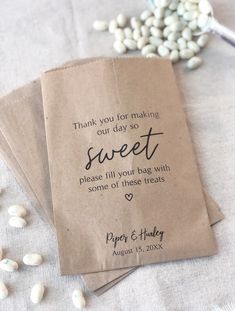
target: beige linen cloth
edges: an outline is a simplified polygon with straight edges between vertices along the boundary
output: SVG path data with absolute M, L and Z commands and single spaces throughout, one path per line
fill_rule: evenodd
M 165 264 L 142 268 L 99 298 L 92 298 L 89 304 L 90 310 L 139 311 L 151 310 L 155 305 L 161 311 L 235 310 L 232 304 L 235 294 L 234 261 L 235 237 L 233 208 L 235 203 L 233 190 L 235 165 L 234 148 L 235 115 L 234 107 L 235 90 L 233 86 L 235 77 L 234 50 L 214 37 L 203 54 L 205 64 L 196 72 L 186 72 L 182 63 L 176 66 L 177 75 L 186 100 L 185 106 L 203 180 L 207 189 L 216 197 L 227 217 L 215 229 L 219 245 L 219 255 L 209 259 Z M 71 58 L 96 56 L 102 54 L 108 56 L 112 55 L 112 39 L 109 34 L 94 33 L 90 28 L 94 19 L 115 17 L 118 12 L 122 11 L 127 14 L 136 15 L 145 8 L 145 1 L 111 1 L 101 0 L 98 6 L 94 0 L 69 1 L 65 0 L 32 2 L 22 0 L 19 6 L 15 2 L 3 1 L 0 5 L 0 32 L 2 40 L 0 47 L 1 64 L 0 77 L 0 91 L 2 95 L 19 86 L 39 76 L 41 71 L 54 67 Z M 0 304 L 4 310 L 30 310 L 32 306 L 26 297 L 30 290 L 30 286 L 39 279 L 47 283 L 48 293 L 39 310 L 61 311 L 73 310 L 70 296 L 73 289 L 79 281 L 77 277 L 58 278 L 58 268 L 55 252 L 56 242 L 47 225 L 37 218 L 32 208 L 29 217 L 30 225 L 27 229 L 27 234 L 21 234 L 19 242 L 14 231 L 5 229 L 8 218 L 6 207 L 14 202 L 30 203 L 4 163 L 0 160 L 1 185 L 8 185 L 7 191 L 1 198 L 0 237 L 10 258 L 21 260 L 24 253 L 34 249 L 43 252 L 50 263 L 45 262 L 42 268 L 31 270 L 21 266 L 20 281 L 18 272 L 10 277 L 0 274 L 12 289 L 10 298 Z M 230 27 L 234 27 L 234 3 L 228 0 L 224 1 L 212 0 L 216 16 Z

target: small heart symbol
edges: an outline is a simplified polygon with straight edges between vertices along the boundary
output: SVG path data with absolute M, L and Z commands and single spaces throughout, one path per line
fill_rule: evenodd
M 131 193 L 127 194 L 125 194 L 125 198 L 129 201 L 131 201 L 133 198 L 133 194 Z

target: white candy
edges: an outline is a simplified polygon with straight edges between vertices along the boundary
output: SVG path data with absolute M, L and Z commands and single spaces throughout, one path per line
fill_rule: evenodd
M 211 6 L 208 0 L 152 0 L 153 7 L 153 11 L 146 10 L 141 13 L 140 18 L 136 17 L 129 18 L 130 27 L 123 29 L 126 25 L 128 21 L 124 14 L 119 14 L 116 21 L 112 20 L 109 25 L 109 31 L 115 35 L 116 40 L 113 45 L 116 52 L 120 54 L 124 54 L 129 50 L 141 50 L 142 55 L 148 57 L 158 57 L 157 52 L 162 57 L 168 57 L 174 64 L 181 59 L 190 60 L 187 65 L 188 69 L 191 66 L 199 66 L 199 61 L 194 59 L 194 55 L 200 52 L 200 48 L 205 46 L 209 40 L 207 35 L 196 38 L 197 33 L 202 32 L 207 24 L 210 17 L 211 10 Z
M 126 53 L 126 46 L 120 41 L 115 41 L 113 45 L 114 50 L 119 54 L 123 54 Z
M 195 69 L 201 66 L 202 62 L 202 59 L 198 57 L 192 57 L 192 58 L 188 60 L 187 64 L 187 68 L 193 70 L 191 69 Z
M 114 35 L 116 39 L 116 40 L 121 41 L 125 39 L 125 35 L 123 30 L 119 28 L 115 30 Z
M 83 294 L 81 290 L 77 289 L 73 291 L 72 296 L 72 300 L 75 307 L 76 308 L 79 310 L 81 310 L 86 307 L 86 302 Z
M 189 12 L 185 12 L 183 16 L 183 17 L 185 21 L 191 21 L 195 19 L 196 17 L 197 19 L 198 13 L 199 12 L 191 11 L 187 11 Z
M 152 12 L 148 10 L 146 10 L 142 12 L 140 16 L 140 18 L 143 22 L 144 21 L 151 16 L 152 16 Z
M 186 48 L 187 46 L 186 40 L 183 38 L 179 38 L 177 41 L 179 50 L 182 50 Z
M 10 259 L 4 258 L 6 259 L 1 260 L 0 263 L 0 269 L 5 271 L 8 272 L 13 272 L 17 270 L 18 270 L 18 266 L 17 262 L 14 261 Z
M 177 50 L 178 48 L 178 44 L 174 41 L 165 41 L 164 44 L 165 48 L 166 47 L 170 50 Z
M 164 24 L 163 20 L 158 19 L 154 19 L 153 24 L 153 26 L 157 28 L 162 28 L 160 29 L 164 28 Z
M 199 6 L 198 6 L 201 13 L 206 14 L 208 14 L 212 12 L 212 8 L 209 2 L 210 1 L 205 0 L 201 0 L 199 3 Z
M 149 36 L 149 40 L 150 44 L 154 45 L 154 46 L 158 47 L 163 44 L 163 40 L 159 38 L 151 36 L 150 38 Z
M 185 28 L 182 32 L 182 36 L 185 40 L 190 41 L 192 40 L 192 32 L 190 28 Z
M 173 11 L 175 11 L 176 10 L 178 6 L 178 2 L 177 1 L 173 2 L 175 1 L 172 1 L 169 6 L 169 9 Z
M 150 53 L 145 56 L 148 58 L 159 58 L 157 54 L 153 53 Z
M 148 44 L 150 45 L 147 45 L 143 48 L 141 52 L 143 56 L 146 56 L 147 54 L 154 53 L 156 51 L 156 47 L 152 45 Z
M 163 7 L 164 8 L 168 7 L 171 2 L 171 0 L 160 0 L 158 4 L 160 6 L 158 7 Z
M 145 21 L 145 25 L 149 27 L 153 26 L 154 20 L 155 22 L 155 17 L 152 16 L 150 17 Z
M 26 220 L 20 217 L 12 217 L 8 220 L 10 221 L 8 222 L 11 227 L 20 228 L 24 228 L 27 224 L 27 222 L 25 221 Z
M 198 24 L 197 19 L 193 20 L 188 24 L 188 26 L 192 31 L 195 31 L 197 28 Z
M 175 32 L 182 31 L 182 30 L 184 26 L 182 22 L 181 22 L 178 21 L 173 23 L 169 26 L 170 30 L 170 31 Z
M 177 14 L 180 16 L 184 16 L 183 15 L 185 12 L 185 8 L 183 4 L 184 3 L 180 3 L 178 6 L 177 10 Z
M 158 38 L 161 38 L 163 35 L 161 30 L 155 27 L 151 27 L 150 30 L 151 35 Z
M 168 26 L 178 21 L 178 17 L 174 15 L 169 15 L 171 16 L 166 17 L 164 20 L 165 25 Z
M 23 257 L 23 261 L 25 265 L 33 266 L 37 266 L 41 264 L 43 259 L 41 255 L 34 253 L 30 253 L 32 254 L 27 254 Z
M 203 29 L 207 26 L 209 22 L 209 18 L 208 15 L 202 14 L 200 14 L 198 18 L 198 22 L 197 20 L 198 26 L 199 28 Z
M 39 284 L 36 284 L 32 287 L 31 292 L 30 298 L 33 303 L 36 304 L 40 303 L 42 301 L 44 294 L 45 288 L 41 283 L 37 283 Z
M 5 299 L 8 295 L 8 290 L 6 286 L 3 281 L 0 280 L 0 300 L 1 300 Z
M 108 22 L 104 20 L 96 20 L 95 22 L 94 20 L 93 27 L 96 31 L 106 31 L 108 28 Z
M 141 37 L 141 33 L 139 28 L 135 28 L 137 29 L 134 29 L 133 34 L 133 38 L 135 41 L 139 41 L 137 40 Z
M 170 53 L 169 49 L 163 45 L 160 45 L 158 48 L 158 53 L 161 57 L 165 57 L 169 55 Z
M 197 44 L 201 47 L 205 47 L 207 44 L 209 40 L 209 36 L 205 34 L 201 36 L 200 36 L 197 41 Z
M 197 5 L 196 5 L 191 2 L 186 2 L 184 6 L 187 11 L 196 11 L 197 9 Z
M 127 22 L 128 21 L 126 16 L 123 14 L 119 14 L 117 17 L 117 22 L 118 26 L 122 28 L 126 26 Z
M 115 31 L 118 27 L 118 25 L 116 20 L 111 20 L 109 24 L 109 32 L 113 34 L 114 32 L 115 34 Z
M 191 59 L 189 58 L 193 57 L 194 53 L 192 50 L 188 49 L 184 49 L 180 51 L 180 58 L 183 59 Z
M 167 38 L 168 36 L 172 31 L 170 27 L 168 26 L 164 28 L 163 33 L 163 37 Z
M 142 25 L 144 26 L 141 26 L 141 30 L 142 36 L 146 36 L 147 38 L 150 34 L 150 30 L 149 27 L 145 26 L 147 25 Z
M 134 38 L 133 37 L 133 33 L 131 29 L 131 28 L 128 27 L 124 29 L 124 32 L 125 38 L 130 39 Z
M 192 41 L 190 41 L 187 43 L 187 47 L 190 49 L 196 54 L 200 51 L 200 47 L 199 46 L 196 42 Z
M 25 210 L 24 206 L 20 205 L 13 205 L 9 207 L 8 210 L 8 214 L 12 216 L 23 217 L 25 217 L 27 213 L 26 208 Z
M 3 255 L 3 251 L 0 245 L 0 262 L 2 259 Z
M 135 41 L 131 39 L 128 39 L 128 38 L 123 41 L 123 42 L 126 47 L 130 50 L 135 50 L 137 49 L 137 45 Z
M 164 17 L 165 9 L 163 8 L 156 8 L 154 12 L 155 17 L 158 19 L 160 19 Z
M 180 37 L 180 33 L 176 32 L 171 32 L 168 36 L 168 38 L 167 36 L 168 41 L 177 41 Z
M 133 29 L 137 29 L 141 27 L 141 21 L 135 17 L 132 17 L 130 20 L 130 24 Z
M 146 37 L 142 37 L 138 39 L 137 44 L 138 49 L 141 50 L 149 43 L 149 39 Z
M 179 61 L 179 54 L 178 50 L 175 50 L 171 51 L 171 52 L 169 57 L 173 64 L 174 63 L 175 63 Z

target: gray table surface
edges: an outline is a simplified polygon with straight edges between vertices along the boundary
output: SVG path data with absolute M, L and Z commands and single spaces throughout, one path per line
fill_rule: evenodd
M 89 294 L 87 310 L 158 311 L 173 311 L 234 310 L 235 290 L 235 146 L 235 49 L 213 36 L 209 45 L 203 52 L 204 66 L 194 72 L 188 72 L 182 63 L 175 66 L 180 86 L 186 100 L 185 109 L 194 144 L 204 186 L 219 204 L 226 217 L 224 221 L 216 225 L 214 229 L 219 247 L 219 255 L 209 258 L 148 266 L 141 268 L 105 294 L 98 298 Z M 91 25 L 95 18 L 110 18 L 121 12 L 131 15 L 138 15 L 145 7 L 145 1 L 111 0 L 20 0 L 14 1 L 0 0 L 0 94 L 2 95 L 38 77 L 42 71 L 78 57 L 105 56 L 114 55 L 112 48 L 112 36 L 93 32 Z M 0 302 L 0 311 L 33 310 L 65 311 L 74 310 L 71 300 L 72 289 L 81 285 L 79 277 L 59 277 L 56 239 L 49 226 L 42 221 L 31 206 L 29 200 L 2 159 L 0 159 L 0 186 L 6 186 L 7 190 L 0 198 L 0 243 L 3 247 L 6 256 L 21 261 L 24 254 L 33 251 L 41 253 L 45 258 L 44 265 L 34 269 L 21 266 L 19 271 L 10 275 L 0 271 L 0 278 L 6 282 L 10 290 L 10 296 L 5 300 Z M 15 203 L 24 203 L 30 211 L 28 218 L 30 226 L 18 234 L 7 225 L 8 218 L 7 207 Z M 235 29 L 235 0 L 213 0 L 216 15 L 220 21 Z M 41 280 L 47 287 L 45 299 L 40 306 L 32 306 L 29 299 L 30 287 Z

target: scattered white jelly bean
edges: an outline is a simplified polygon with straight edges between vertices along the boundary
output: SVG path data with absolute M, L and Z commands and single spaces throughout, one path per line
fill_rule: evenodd
M 138 49 L 141 50 L 149 43 L 149 39 L 146 37 L 142 37 L 138 39 L 137 44 Z
M 117 40 L 121 41 L 125 39 L 125 35 L 123 30 L 119 28 L 114 31 L 114 35 L 116 39 Z
M 202 14 L 200 14 L 197 20 L 198 27 L 202 29 L 203 29 L 208 25 L 209 19 L 208 15 Z
M 31 290 L 31 294 L 30 298 L 33 303 L 36 304 L 40 303 L 42 300 L 44 295 L 45 289 L 44 285 L 40 283 L 38 283 L 34 285 Z
M 194 53 L 192 50 L 188 49 L 184 49 L 180 51 L 180 58 L 183 59 L 191 59 L 189 58 L 193 57 Z
M 148 37 L 150 35 L 150 31 L 149 27 L 146 26 L 146 25 L 142 25 L 144 26 L 141 26 L 140 30 L 141 29 L 142 36 L 144 36 Z
M 125 27 L 128 21 L 127 17 L 123 14 L 119 14 L 117 17 L 117 22 L 118 26 L 122 28 Z
M 96 20 L 95 22 L 94 20 L 93 27 L 96 31 L 106 31 L 108 29 L 108 25 L 109 26 L 107 21 L 103 20 Z
M 111 20 L 109 24 L 109 32 L 114 34 L 115 40 L 113 47 L 118 54 L 123 54 L 129 51 L 140 50 L 142 55 L 148 57 L 153 57 L 158 56 L 168 58 L 174 63 L 178 62 L 180 59 L 187 60 L 193 58 L 196 54 L 200 53 L 202 48 L 205 47 L 208 41 L 208 35 L 196 36 L 206 30 L 205 27 L 208 23 L 211 13 L 211 6 L 208 0 L 154 0 L 152 10 L 146 9 L 139 16 L 128 18 L 120 13 L 115 20 Z M 104 27 L 96 27 L 104 29 Z
M 137 48 L 137 44 L 135 40 L 129 39 L 125 39 L 123 42 L 127 49 L 132 50 L 136 50 Z
M 141 22 L 138 18 L 134 17 L 133 16 L 130 20 L 130 24 L 132 28 L 133 29 L 137 29 L 141 27 Z
M 153 15 L 154 14 L 150 11 L 148 10 L 146 10 L 142 12 L 140 16 L 141 21 L 143 21 L 148 20 L 146 19 Z
M 32 253 L 31 254 L 27 254 L 23 257 L 23 261 L 25 265 L 33 266 L 37 266 L 41 264 L 43 260 L 42 256 L 40 254 Z
M 170 53 L 169 49 L 163 45 L 160 45 L 158 48 L 158 52 L 160 56 L 165 57 L 169 55 Z
M 182 32 L 182 37 L 187 41 L 191 41 L 192 39 L 192 32 L 190 28 L 185 28 Z
M 200 51 L 200 47 L 199 46 L 196 42 L 192 41 L 190 41 L 187 43 L 187 47 L 190 49 L 196 54 Z
M 196 69 L 201 66 L 202 62 L 202 59 L 200 58 L 195 56 L 188 60 L 187 64 L 187 68 L 191 70 Z
M 11 205 L 8 209 L 8 214 L 12 216 L 23 217 L 25 217 L 27 213 L 27 211 L 24 206 L 20 205 Z
M 159 29 L 155 27 L 151 27 L 150 30 L 151 35 L 158 38 L 162 38 L 163 36 L 162 30 Z
M 125 38 L 128 39 L 132 39 L 133 37 L 133 30 L 132 32 L 131 28 L 127 27 L 126 28 L 125 27 L 123 31 L 124 31 Z
M 125 45 L 120 41 L 115 41 L 113 45 L 114 49 L 118 54 L 122 54 L 126 53 L 127 50 Z
M 202 46 L 202 48 L 206 46 L 209 40 L 209 36 L 205 34 L 203 35 L 202 35 L 198 38 L 197 43 L 201 48 Z
M 148 28 L 149 27 L 153 26 L 153 22 L 155 21 L 155 17 L 153 16 L 149 17 L 145 22 L 145 24 Z
M 5 258 L 0 261 L 0 269 L 5 271 L 8 272 L 13 272 L 17 270 L 18 270 L 18 266 L 17 262 L 13 261 L 13 260 L 6 258 Z
M 210 14 L 212 12 L 212 8 L 209 2 L 210 1 L 204 0 L 202 0 L 199 2 L 199 6 L 198 6 L 201 13 L 209 15 L 207 14 Z
M 77 289 L 73 291 L 72 296 L 72 300 L 74 305 L 76 309 L 81 310 L 85 308 L 86 304 L 86 302 L 83 294 L 81 290 Z
M 170 56 L 170 60 L 173 62 L 171 63 L 175 63 L 179 61 L 179 54 L 178 50 L 175 50 L 171 51 Z
M 141 51 L 142 55 L 145 56 L 150 53 L 154 53 L 156 51 L 156 47 L 150 44 L 146 45 Z
M 1 300 L 5 299 L 8 295 L 8 290 L 6 286 L 3 281 L 0 280 L 0 300 Z
M 109 24 L 109 31 L 111 34 L 115 33 L 115 31 L 118 27 L 117 21 L 115 20 L 111 20 Z
M 20 228 L 24 228 L 27 224 L 26 220 L 21 217 L 12 217 L 8 220 L 10 221 L 8 222 L 11 227 Z

